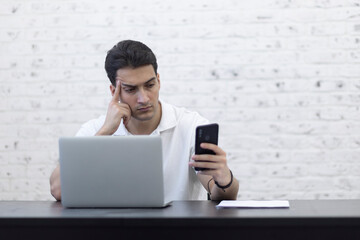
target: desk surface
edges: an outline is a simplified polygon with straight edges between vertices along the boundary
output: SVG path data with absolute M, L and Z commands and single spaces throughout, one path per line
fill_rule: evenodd
M 206 201 L 175 201 L 170 206 L 160 209 L 136 208 L 101 208 L 71 209 L 63 208 L 60 202 L 23 201 L 0 201 L 0 237 L 2 231 L 12 229 L 8 234 L 29 234 L 24 229 L 37 229 L 41 233 L 48 231 L 56 232 L 57 236 L 65 237 L 73 233 L 75 228 L 86 230 L 80 233 L 94 234 L 102 232 L 117 234 L 120 229 L 122 234 L 129 232 L 126 236 L 133 236 L 138 233 L 137 228 L 150 236 L 158 236 L 159 232 L 163 233 L 164 229 L 177 235 L 183 237 L 189 234 L 196 236 L 219 236 L 225 233 L 234 236 L 256 236 L 252 239 L 261 239 L 265 234 L 269 234 L 279 239 L 290 234 L 300 237 L 295 239 L 299 239 L 310 236 L 335 238 L 340 236 L 355 237 L 360 237 L 360 200 L 299 200 L 290 202 L 290 209 L 219 209 L 215 207 L 218 202 Z M 22 229 L 21 231 L 13 230 L 17 228 Z
M 10 219 L 15 218 L 20 219 L 35 218 L 58 219 L 85 219 L 89 218 L 94 219 L 105 219 L 124 218 L 131 219 L 135 218 L 168 219 L 188 218 L 191 219 L 203 218 L 212 219 L 265 219 L 270 218 L 274 220 L 275 218 L 284 219 L 321 218 L 360 219 L 360 200 L 296 200 L 290 202 L 290 208 L 268 209 L 248 209 L 240 208 L 230 209 L 216 208 L 217 202 L 209 201 L 173 201 L 170 206 L 163 208 L 64 208 L 60 202 L 44 201 L 0 201 L 0 222 L 4 219 Z

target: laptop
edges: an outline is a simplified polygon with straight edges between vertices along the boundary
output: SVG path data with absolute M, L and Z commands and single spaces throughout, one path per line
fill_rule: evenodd
M 60 171 L 62 205 L 65 207 L 80 207 L 84 208 L 91 207 L 124 207 L 128 208 L 137 207 L 164 207 L 168 205 L 164 200 L 164 188 L 162 160 L 162 144 L 160 136 L 94 136 L 92 137 L 63 137 L 59 139 Z

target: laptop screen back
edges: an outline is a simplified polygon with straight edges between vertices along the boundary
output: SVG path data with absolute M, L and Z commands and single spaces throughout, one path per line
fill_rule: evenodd
M 60 163 L 61 186 L 62 204 L 66 207 L 159 207 L 164 206 L 164 192 L 162 158 L 162 146 L 160 136 L 124 136 L 120 137 L 108 136 L 98 136 L 94 137 L 68 137 L 59 139 Z

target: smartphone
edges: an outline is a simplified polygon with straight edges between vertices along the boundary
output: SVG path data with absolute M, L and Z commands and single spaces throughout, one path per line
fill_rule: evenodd
M 215 153 L 211 150 L 201 148 L 200 145 L 202 143 L 211 143 L 217 145 L 218 143 L 218 136 L 219 128 L 218 124 L 214 123 L 214 124 L 203 125 L 199 126 L 196 128 L 195 147 L 195 153 L 196 155 L 201 154 L 210 154 L 215 155 Z M 195 170 L 197 171 L 201 171 L 208 170 L 205 168 L 197 168 L 196 166 Z

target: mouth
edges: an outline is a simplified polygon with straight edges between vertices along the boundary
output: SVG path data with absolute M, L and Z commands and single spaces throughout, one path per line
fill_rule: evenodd
M 152 107 L 153 106 L 151 106 L 147 106 L 145 107 L 141 107 L 136 110 L 143 112 L 149 111 Z

